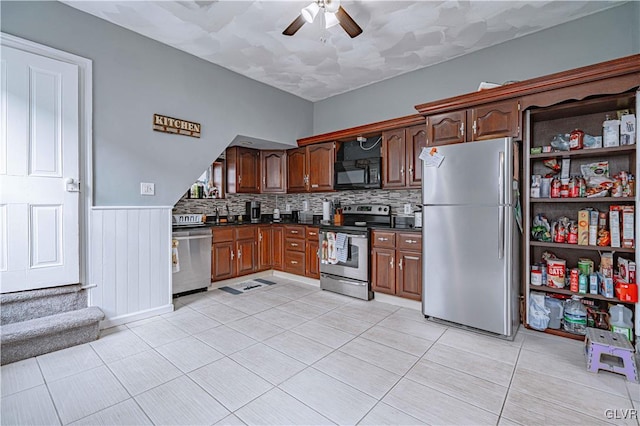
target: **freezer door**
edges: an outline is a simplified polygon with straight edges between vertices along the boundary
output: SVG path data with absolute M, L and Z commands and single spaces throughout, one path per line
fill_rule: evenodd
M 427 206 L 423 213 L 423 311 L 425 315 L 507 336 L 512 332 L 511 261 L 512 209 L 508 207 L 490 206 Z
M 513 173 L 513 150 L 511 137 L 483 141 L 463 143 L 436 147 L 438 152 L 445 157 L 439 167 L 429 167 L 423 161 L 423 205 L 488 205 L 511 204 L 512 197 L 510 188 L 510 184 Z

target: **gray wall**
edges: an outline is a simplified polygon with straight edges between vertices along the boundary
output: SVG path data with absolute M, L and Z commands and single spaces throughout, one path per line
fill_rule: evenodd
M 312 103 L 242 76 L 57 2 L 27 2 L 1 1 L 1 31 L 93 60 L 93 125 L 94 199 L 96 205 L 174 205 L 197 178 L 238 134 L 295 146 L 296 139 L 312 134 Z M 152 118 L 155 113 L 202 123 L 202 135 L 200 139 L 152 131 Z M 156 196 L 139 196 L 140 182 L 155 182 Z
M 630 55 L 640 53 L 640 2 L 630 2 L 620 6 L 555 27 L 451 60 L 431 67 L 415 71 L 314 103 L 314 135 L 417 113 L 415 105 L 476 91 L 480 82 L 485 81 L 500 83 L 513 80 L 523 80 Z

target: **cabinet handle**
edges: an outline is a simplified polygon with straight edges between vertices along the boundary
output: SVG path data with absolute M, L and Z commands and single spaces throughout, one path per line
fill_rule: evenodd
M 477 134 L 477 120 L 474 120 L 472 128 L 473 128 L 473 133 L 476 134 Z
M 237 256 L 239 260 L 241 257 L 241 253 L 242 255 L 241 249 L 238 249 L 238 251 Z
M 409 169 L 409 173 L 412 177 L 413 176 L 413 172 L 414 172 L 412 165 Z
M 259 232 L 259 241 L 263 241 L 261 240 L 263 239 L 262 232 Z
M 402 270 L 402 267 L 403 259 L 400 259 L 399 264 L 399 266 L 398 264 L 400 270 Z
M 314 232 L 309 232 L 309 235 L 314 236 L 316 236 L 318 234 Z
M 404 175 L 404 168 L 405 167 L 401 166 L 400 173 L 403 177 Z
M 232 261 L 235 257 L 233 249 L 231 252 L 231 259 Z
M 464 136 L 464 123 L 463 121 L 460 125 L 460 132 L 461 136 Z
M 404 241 L 409 244 L 413 244 L 417 243 L 417 240 L 413 240 L 409 239 Z
M 390 262 L 390 266 L 393 270 L 394 266 L 394 257 L 392 257 Z
M 293 247 L 297 247 L 299 245 L 296 243 L 291 243 L 289 244 Z
M 380 237 L 378 237 L 378 240 L 382 242 L 387 241 L 388 241 L 388 238 Z
M 298 234 L 298 231 L 295 230 L 291 230 L 290 233 L 293 234 Z
M 238 176 L 238 183 L 241 183 L 242 179 L 242 175 Z
M 317 249 L 316 254 L 317 258 L 320 258 L 320 249 Z
M 297 261 L 293 261 L 293 260 L 289 263 L 296 265 L 294 264 L 298 264 L 298 262 Z

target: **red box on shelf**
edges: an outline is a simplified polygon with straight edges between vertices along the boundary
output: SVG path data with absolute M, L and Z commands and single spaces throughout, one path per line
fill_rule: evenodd
M 620 282 L 615 286 L 615 290 L 617 298 L 624 302 L 637 303 L 638 301 L 638 288 L 637 284 L 633 283 L 628 283 Z

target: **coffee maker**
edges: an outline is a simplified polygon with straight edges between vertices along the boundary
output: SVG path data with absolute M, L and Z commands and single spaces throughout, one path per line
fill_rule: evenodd
M 250 219 L 250 223 L 261 223 L 261 213 L 260 202 L 256 201 L 247 201 L 246 204 L 246 214 Z

